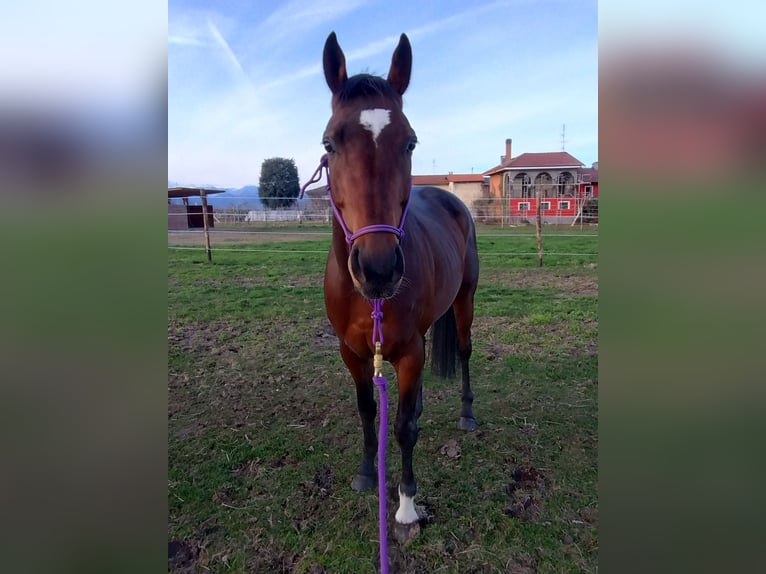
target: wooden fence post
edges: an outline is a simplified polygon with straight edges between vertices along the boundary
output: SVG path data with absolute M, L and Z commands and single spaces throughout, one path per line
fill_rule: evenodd
M 206 193 L 204 190 L 200 190 L 200 195 L 202 204 L 203 224 L 205 245 L 208 261 L 212 260 L 209 231 L 208 224 L 208 210 L 206 197 Z
M 536 211 L 536 230 L 538 250 L 538 266 L 541 267 L 543 266 L 543 253 L 542 244 L 541 223 L 542 225 L 541 216 L 541 186 L 537 184 L 536 189 L 536 196 L 537 200 Z

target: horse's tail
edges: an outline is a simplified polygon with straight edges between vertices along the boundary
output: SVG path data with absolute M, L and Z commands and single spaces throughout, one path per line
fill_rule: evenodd
M 456 374 L 457 344 L 457 328 L 454 310 L 451 305 L 448 310 L 439 318 L 433 323 L 431 335 L 432 340 L 431 357 L 431 370 L 434 375 L 447 378 L 454 378 Z

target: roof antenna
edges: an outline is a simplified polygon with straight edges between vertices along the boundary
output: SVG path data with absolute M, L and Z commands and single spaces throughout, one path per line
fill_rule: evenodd
M 565 152 L 565 141 L 566 143 L 565 136 L 565 131 L 566 127 L 565 124 L 562 124 L 561 143 L 561 150 Z

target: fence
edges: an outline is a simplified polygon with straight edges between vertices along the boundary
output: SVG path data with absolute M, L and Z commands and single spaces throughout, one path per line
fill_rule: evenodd
M 310 197 L 296 203 L 293 207 L 273 210 L 262 207 L 251 207 L 257 200 L 252 197 L 250 206 L 246 197 L 236 206 L 217 206 L 214 201 L 209 200 L 214 206 L 216 226 L 236 229 L 246 229 L 254 224 L 273 223 L 330 223 L 333 216 L 329 201 L 326 197 Z M 534 225 L 536 217 L 536 199 L 514 200 L 491 198 L 478 198 L 466 204 L 477 223 L 502 227 L 513 226 Z M 542 198 L 541 211 L 542 223 L 546 225 L 592 226 L 598 224 L 598 198 L 573 198 Z
M 480 254 L 484 257 L 504 257 L 511 261 L 518 258 L 531 264 L 557 266 L 567 262 L 589 266 L 596 265 L 598 258 L 598 229 L 596 225 L 585 224 L 580 226 L 546 224 L 542 228 L 542 260 L 538 247 L 536 227 L 525 223 L 517 225 L 504 225 L 477 223 L 477 235 L 480 245 Z M 329 217 L 310 221 L 291 221 L 243 222 L 225 225 L 219 224 L 208 232 L 212 250 L 207 251 L 209 259 L 215 253 L 232 252 L 289 255 L 310 254 L 326 257 L 332 229 Z M 168 231 L 169 250 L 206 250 L 202 230 Z
M 244 222 L 252 223 L 255 222 L 285 222 L 296 221 L 300 222 L 305 217 L 303 210 L 297 209 L 261 209 L 257 210 L 249 210 L 244 217 Z

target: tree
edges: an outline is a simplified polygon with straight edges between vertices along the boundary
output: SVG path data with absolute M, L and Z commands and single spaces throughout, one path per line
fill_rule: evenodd
M 300 188 L 297 168 L 294 160 L 276 157 L 263 160 L 259 182 L 259 196 L 264 206 L 271 209 L 275 209 L 292 206 L 299 194 Z

